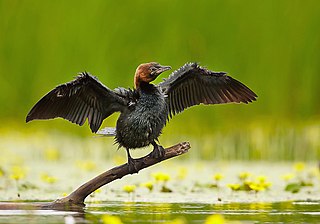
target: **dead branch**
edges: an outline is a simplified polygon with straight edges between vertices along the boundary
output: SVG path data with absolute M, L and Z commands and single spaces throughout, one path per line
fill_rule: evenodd
M 85 183 L 71 193 L 67 196 L 56 200 L 52 202 L 44 203 L 0 203 L 0 210 L 7 209 L 46 209 L 69 210 L 77 210 L 81 209 L 85 206 L 84 201 L 86 197 L 96 190 L 105 185 L 117 179 L 120 179 L 125 176 L 129 174 L 134 174 L 129 172 L 127 163 L 116 167 L 115 167 L 97 176 L 91 180 Z M 148 167 L 156 164 L 162 161 L 175 157 L 185 153 L 190 149 L 190 144 L 187 142 L 183 142 L 170 147 L 165 149 L 165 153 L 164 157 L 160 159 L 156 159 L 151 157 L 151 153 L 144 157 L 136 159 L 136 167 L 138 171 Z

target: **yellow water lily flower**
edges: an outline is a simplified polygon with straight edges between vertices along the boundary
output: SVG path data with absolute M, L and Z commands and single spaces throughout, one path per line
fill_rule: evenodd
M 58 149 L 54 148 L 49 148 L 45 150 L 44 155 L 46 160 L 51 161 L 58 161 L 61 157 L 60 151 Z
M 252 176 L 252 174 L 248 172 L 241 172 L 241 174 L 240 172 L 238 176 L 241 181 L 245 181 L 246 180 L 251 176 Z
M 294 164 L 294 170 L 298 172 L 302 172 L 305 168 L 305 163 L 301 162 L 298 162 Z
M 220 173 L 217 173 L 213 175 L 213 179 L 216 181 L 219 181 L 225 177 Z
M 235 191 L 240 190 L 241 185 L 239 184 L 227 184 L 227 185 L 231 190 Z
M 42 181 L 47 183 L 52 184 L 56 182 L 57 180 L 57 178 L 46 173 L 42 173 L 40 177 Z
M 266 189 L 263 185 L 255 183 L 253 183 L 249 185 L 250 189 L 251 189 L 257 192 L 262 191 L 264 191 Z
M 85 171 L 94 171 L 96 168 L 97 167 L 95 162 L 94 162 L 90 160 L 80 160 L 76 162 L 76 165 L 81 169 Z
M 135 191 L 136 190 L 136 186 L 134 185 L 127 185 L 123 186 L 123 191 L 128 192 L 126 193 L 131 193 Z
M 153 182 L 149 181 L 147 182 L 141 183 L 140 186 L 145 187 L 148 189 L 150 190 L 148 191 L 152 191 L 154 186 L 153 187 Z
M 226 223 L 226 221 L 224 217 L 222 215 L 218 214 L 215 214 L 208 216 L 205 221 L 204 224 L 222 224 Z
M 14 180 L 18 180 L 17 181 L 21 179 L 25 178 L 26 174 L 26 169 L 20 166 L 13 166 L 11 169 L 11 171 L 10 178 Z
M 260 175 L 256 177 L 256 180 L 260 183 L 265 183 L 267 178 L 267 177 L 263 175 Z
M 102 215 L 101 219 L 103 224 L 123 224 L 123 223 L 119 217 L 111 215 L 105 214 L 103 215 Z
M 5 173 L 3 169 L 0 167 L 0 177 L 4 176 Z
M 157 181 L 161 181 L 166 182 L 171 179 L 169 174 L 162 172 L 155 172 L 157 173 L 153 173 L 152 175 L 155 179 Z
M 296 176 L 292 173 L 289 173 L 282 175 L 282 179 L 286 181 L 290 181 L 291 180 Z
M 179 167 L 178 174 L 177 175 L 178 179 L 184 180 L 186 177 L 188 173 L 188 172 L 187 168 L 183 167 L 181 167 L 180 169 Z

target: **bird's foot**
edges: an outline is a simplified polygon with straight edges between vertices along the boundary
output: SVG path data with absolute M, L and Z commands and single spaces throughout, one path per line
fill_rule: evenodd
M 151 157 L 156 159 L 163 158 L 165 154 L 165 152 L 164 148 L 160 145 L 154 145 L 154 148 L 152 152 L 151 153 Z
M 139 170 L 136 166 L 136 160 L 130 157 L 129 159 L 128 157 L 128 164 L 127 162 L 129 171 L 132 175 L 134 173 L 138 173 Z

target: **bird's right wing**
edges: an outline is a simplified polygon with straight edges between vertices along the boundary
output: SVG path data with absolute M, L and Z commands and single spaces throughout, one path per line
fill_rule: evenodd
M 75 80 L 58 86 L 48 93 L 41 99 L 37 102 L 28 114 L 26 118 L 26 123 L 35 119 L 50 119 L 60 117 L 68 120 L 79 125 L 83 125 L 87 118 L 91 131 L 95 133 L 101 125 L 103 120 L 115 112 L 124 110 L 128 103 L 126 98 L 104 86 L 96 77 L 92 76 L 88 73 L 85 72 L 78 75 Z

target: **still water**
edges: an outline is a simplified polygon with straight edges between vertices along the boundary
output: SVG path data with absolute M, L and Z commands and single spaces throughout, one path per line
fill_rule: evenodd
M 104 214 L 118 216 L 123 223 L 164 223 L 176 219 L 180 219 L 185 221 L 185 223 L 204 223 L 207 217 L 213 214 L 220 214 L 226 219 L 225 223 L 251 223 L 320 223 L 320 201 L 294 201 L 271 203 L 218 203 L 214 204 L 184 203 L 161 203 L 127 202 L 118 202 L 114 201 L 112 202 L 89 203 L 84 211 L 76 212 L 45 210 L 35 210 L 31 211 L 21 210 L 0 210 L 0 223 L 102 223 L 101 218 Z

